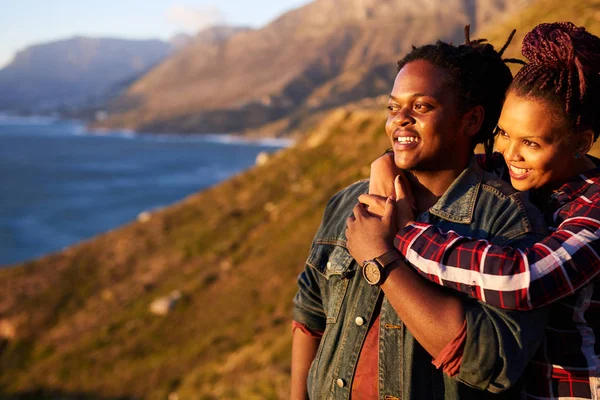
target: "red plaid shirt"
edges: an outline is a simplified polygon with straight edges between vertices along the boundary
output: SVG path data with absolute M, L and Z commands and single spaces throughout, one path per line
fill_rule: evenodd
M 462 292 L 496 307 L 525 310 L 551 304 L 549 322 L 545 332 L 545 339 L 525 374 L 525 393 L 529 399 L 565 399 L 569 398 L 600 399 L 600 341 L 595 340 L 600 333 L 600 204 L 600 167 L 572 179 L 552 195 L 547 204 L 542 207 L 552 234 L 532 247 L 524 251 L 494 245 L 484 240 L 476 240 L 460 236 L 452 231 L 445 233 L 428 224 L 416 223 L 401 230 L 396 237 L 396 245 L 420 274 L 436 283 Z

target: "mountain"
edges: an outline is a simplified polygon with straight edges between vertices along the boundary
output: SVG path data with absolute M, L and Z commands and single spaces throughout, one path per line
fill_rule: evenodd
M 389 145 L 384 136 L 384 99 L 378 103 L 363 102 L 331 110 L 306 133 L 296 146 L 277 153 L 266 162 L 214 187 L 122 227 L 58 253 L 0 271 L 0 398 L 123 399 L 284 399 L 288 398 L 292 297 L 296 290 L 295 277 L 300 272 L 329 196 L 355 180 L 368 176 L 368 164 Z M 502 46 L 512 27 L 519 27 L 521 36 L 542 21 L 570 20 L 600 35 L 600 22 L 593 17 L 600 12 L 598 1 L 584 0 L 567 9 L 562 0 L 542 0 L 510 19 L 481 32 L 497 47 Z M 155 299 L 179 290 L 181 299 L 167 316 L 156 316 L 148 310 Z M 597 144 L 593 154 L 600 155 Z M 512 56 L 520 44 L 514 44 Z
M 12 62 L 0 71 L 0 109 L 19 110 L 54 109 L 61 106 L 70 106 L 92 101 L 103 94 L 109 87 L 133 76 L 142 74 L 169 54 L 171 48 L 168 43 L 157 40 L 129 40 L 106 38 L 73 37 L 65 40 L 31 46 L 17 53 Z
M 197 43 L 202 43 L 210 45 L 213 44 L 218 44 L 225 41 L 236 34 L 243 32 L 247 32 L 253 30 L 248 27 L 239 26 L 217 25 L 204 29 L 197 33 L 195 37 L 191 39 Z
M 235 132 L 257 127 L 284 117 L 299 119 L 310 113 L 386 92 L 395 74 L 395 62 L 413 45 L 419 45 L 439 39 L 462 41 L 464 25 L 470 23 L 475 29 L 515 11 L 529 0 L 450 0 L 446 1 L 434 0 L 415 2 L 408 0 L 317 0 L 305 6 L 286 13 L 262 29 L 238 33 L 223 42 L 209 44 L 197 39 L 182 51 L 166 60 L 135 83 L 109 106 L 109 118 L 101 125 L 157 132 Z
M 31 46 L 17 53 L 12 62 L 0 71 L 0 109 L 31 112 L 60 110 L 67 113 L 71 108 L 79 109 L 90 105 L 96 106 L 111 98 L 116 96 L 168 56 L 181 50 L 194 41 L 210 45 L 222 42 L 236 33 L 249 30 L 245 27 L 217 26 L 200 31 L 196 36 L 178 35 L 172 38 L 169 43 L 158 40 L 127 40 L 123 39 L 78 37 Z

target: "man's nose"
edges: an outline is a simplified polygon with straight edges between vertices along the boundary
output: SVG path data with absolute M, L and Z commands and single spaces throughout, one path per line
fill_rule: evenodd
M 396 115 L 394 119 L 394 123 L 398 126 L 403 127 L 414 124 L 415 120 L 411 113 L 411 110 L 407 107 L 403 107 Z

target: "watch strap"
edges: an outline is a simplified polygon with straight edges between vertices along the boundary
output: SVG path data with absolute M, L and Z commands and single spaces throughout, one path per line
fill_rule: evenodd
M 389 251 L 380 256 L 376 257 L 374 260 L 384 269 L 389 265 L 396 261 L 397 260 L 402 258 L 402 256 L 398 250 L 394 249 L 393 249 Z

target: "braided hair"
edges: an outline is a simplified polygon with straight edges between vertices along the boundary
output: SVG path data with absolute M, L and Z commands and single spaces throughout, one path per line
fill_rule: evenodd
M 493 145 L 494 131 L 500 115 L 506 92 L 512 80 L 512 73 L 501 56 L 514 36 L 515 31 L 512 32 L 507 41 L 500 51 L 496 51 L 493 46 L 484 39 L 470 40 L 469 33 L 469 25 L 465 26 L 465 43 L 457 46 L 440 41 L 435 44 L 413 47 L 412 51 L 398 62 L 398 72 L 411 61 L 424 60 L 445 70 L 448 75 L 448 83 L 455 91 L 458 97 L 459 112 L 463 113 L 478 105 L 482 106 L 485 111 L 481 129 L 474 135 L 472 143 L 473 149 L 479 143 L 485 143 L 486 152 L 491 153 Z
M 600 107 L 600 38 L 569 22 L 541 23 L 527 34 L 523 40 L 522 53 L 529 61 L 517 74 L 509 89 L 519 96 L 536 98 L 548 101 L 557 106 L 573 132 L 591 129 L 596 140 L 600 132 L 600 120 L 598 111 Z

